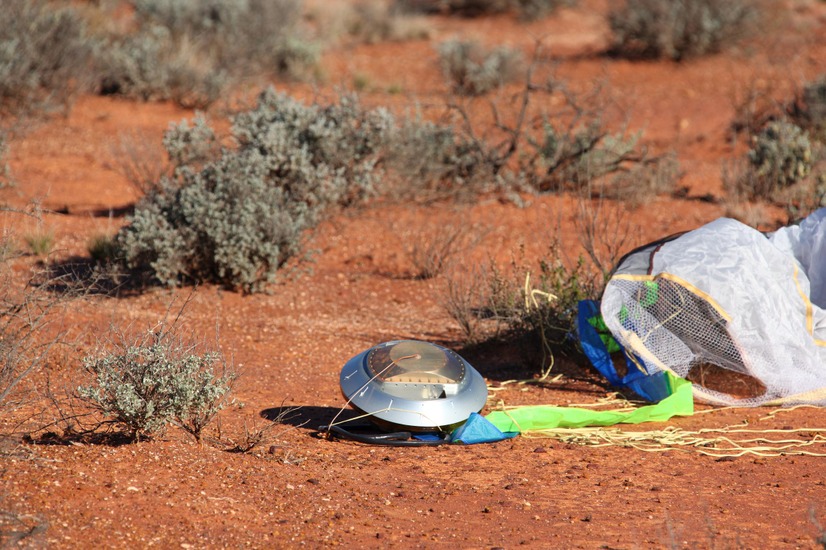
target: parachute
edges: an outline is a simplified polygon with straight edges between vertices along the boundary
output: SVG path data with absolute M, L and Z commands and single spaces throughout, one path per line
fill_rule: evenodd
M 814 212 L 798 225 L 782 228 L 772 233 L 762 233 L 735 220 L 723 217 L 695 230 L 666 238 L 632 251 L 619 262 L 603 293 L 600 309 L 604 324 L 639 371 L 651 375 L 666 372 L 691 381 L 695 399 L 712 404 L 746 406 L 807 403 L 826 406 L 826 208 Z

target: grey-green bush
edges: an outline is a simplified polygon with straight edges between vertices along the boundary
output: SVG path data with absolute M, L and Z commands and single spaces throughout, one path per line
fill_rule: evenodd
M 393 127 L 393 118 L 385 110 L 365 111 L 351 98 L 329 106 L 305 105 L 269 88 L 259 96 L 257 107 L 234 117 L 232 129 L 234 146 L 219 149 L 206 159 L 203 152 L 215 147 L 213 134 L 197 121 L 191 128 L 187 122 L 168 133 L 164 143 L 176 163 L 172 178 L 166 178 L 137 207 L 130 224 L 117 235 L 129 268 L 146 270 L 158 281 L 169 286 L 183 282 L 210 281 L 247 292 L 258 291 L 275 279 L 277 271 L 301 250 L 302 233 L 316 224 L 326 207 L 355 203 L 376 192 L 383 144 Z
M 465 95 L 480 95 L 499 87 L 508 82 L 515 80 L 520 73 L 523 65 L 523 55 L 517 50 L 506 47 L 497 47 L 491 50 L 487 50 L 475 41 L 449 40 L 439 45 L 439 55 L 442 71 L 455 92 Z
M 812 134 L 822 141 L 826 142 L 826 75 L 816 80 L 805 84 L 802 89 L 791 108 L 793 120 L 800 126 L 809 130 Z
M 121 94 L 144 99 L 173 99 L 187 106 L 205 107 L 217 99 L 232 81 L 263 75 L 299 76 L 316 63 L 319 48 L 304 35 L 302 23 L 302 2 L 298 0 L 138 0 L 134 3 L 137 31 L 127 36 L 112 36 L 110 45 L 101 54 L 102 80 L 101 89 L 103 93 Z
M 98 354 L 83 357 L 83 368 L 90 377 L 88 384 L 77 387 L 77 396 L 88 405 L 103 415 L 106 421 L 114 424 L 133 440 L 137 440 L 163 434 L 170 424 L 178 425 L 199 440 L 203 430 L 227 403 L 237 375 L 218 352 L 198 353 L 194 347 L 163 326 L 129 341 L 124 339 Z
M 662 58 L 678 60 L 717 52 L 753 32 L 760 15 L 760 4 L 751 0 L 626 0 L 621 6 L 611 11 L 609 18 L 612 35 L 611 51 L 616 55 L 628 58 Z
M 542 18 L 552 13 L 559 8 L 563 6 L 569 6 L 575 4 L 577 0 L 512 0 L 521 19 L 530 21 Z
M 465 191 L 473 192 L 477 182 L 494 179 L 490 166 L 486 166 L 484 155 L 479 144 L 460 136 L 452 126 L 426 121 L 417 116 L 400 121 L 389 143 L 389 151 L 386 161 L 402 184 L 396 192 L 398 196 L 407 197 L 424 192 L 428 194 L 440 191 L 455 194 Z
M 640 202 L 653 195 L 672 190 L 679 174 L 676 159 L 673 155 L 652 156 L 641 142 L 642 133 L 609 132 L 600 118 L 595 116 L 576 125 L 566 128 L 546 120 L 542 126 L 540 139 L 530 142 L 536 152 L 521 162 L 522 177 L 531 189 L 539 192 L 576 191 L 589 190 L 598 195 Z
M 103 94 L 116 94 L 143 100 L 173 100 L 186 107 L 204 108 L 216 101 L 229 82 L 228 74 L 210 62 L 195 63 L 191 53 L 175 44 L 166 28 L 159 26 L 153 26 L 137 34 L 116 38 L 100 55 L 101 82 L 100 89 Z
M 812 146 L 807 133 L 792 123 L 777 121 L 771 123 L 754 138 L 754 143 L 748 154 L 750 168 L 748 179 L 752 188 L 746 192 L 752 197 L 771 198 L 772 193 L 776 190 L 788 187 L 809 175 L 813 164 Z
M 218 69 L 248 76 L 261 73 L 296 75 L 307 65 L 315 63 L 318 49 L 305 37 L 302 24 L 303 0 L 139 0 L 134 3 L 137 17 L 145 25 L 159 25 L 169 30 L 175 44 L 191 42 L 197 50 L 216 62 Z
M 4 0 L 0 14 L 0 109 L 12 112 L 50 106 L 65 106 L 75 92 L 84 90 L 92 82 L 91 57 L 95 46 L 92 38 L 87 35 L 85 23 L 72 7 L 58 7 L 41 0 Z
M 342 23 L 348 35 L 363 43 L 376 43 L 382 41 L 402 41 L 429 38 L 431 31 L 430 27 L 422 18 L 405 13 L 383 0 L 360 0 L 348 6 L 348 11 L 345 10 Z

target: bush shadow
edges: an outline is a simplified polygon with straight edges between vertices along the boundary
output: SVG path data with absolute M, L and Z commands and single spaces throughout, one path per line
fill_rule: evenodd
M 308 405 L 304 406 L 282 406 L 264 409 L 260 412 L 260 416 L 270 421 L 298 428 L 302 428 L 312 432 L 318 432 L 322 426 L 327 426 L 334 421 L 338 422 L 354 420 L 360 413 L 348 407 L 344 408 L 339 408 L 327 406 L 319 406 Z
M 33 284 L 51 293 L 62 296 L 105 296 L 118 298 L 132 296 L 139 294 L 149 286 L 147 281 L 138 274 L 122 272 L 115 264 L 102 264 L 92 259 L 78 256 L 74 256 L 60 261 L 42 264 L 43 270 L 33 279 Z

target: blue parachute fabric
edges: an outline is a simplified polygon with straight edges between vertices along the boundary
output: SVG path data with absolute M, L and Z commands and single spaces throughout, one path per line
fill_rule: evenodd
M 647 401 L 658 402 L 670 395 L 671 390 L 664 372 L 658 372 L 651 375 L 638 365 L 644 365 L 643 361 L 618 345 L 602 321 L 599 302 L 594 300 L 581 300 L 578 305 L 577 331 L 583 351 L 593 365 L 608 381 L 612 386 L 629 389 Z M 621 352 L 627 367 L 627 373 L 621 376 L 617 371 L 611 356 L 611 352 Z
M 486 443 L 496 442 L 515 437 L 519 432 L 502 432 L 493 424 L 480 414 L 472 412 L 467 421 L 462 425 L 454 430 L 451 436 L 451 442 L 467 444 Z

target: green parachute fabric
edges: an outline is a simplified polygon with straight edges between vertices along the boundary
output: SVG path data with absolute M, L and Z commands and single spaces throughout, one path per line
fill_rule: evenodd
M 500 411 L 491 412 L 485 418 L 503 432 L 517 432 L 521 433 L 559 428 L 574 428 L 598 426 L 610 426 L 621 423 L 634 424 L 645 422 L 658 422 L 667 420 L 675 416 L 691 416 L 694 411 L 694 402 L 691 383 L 668 373 L 669 383 L 672 387 L 671 394 L 656 404 L 643 406 L 631 411 L 598 411 L 572 407 L 541 406 L 526 406 Z

